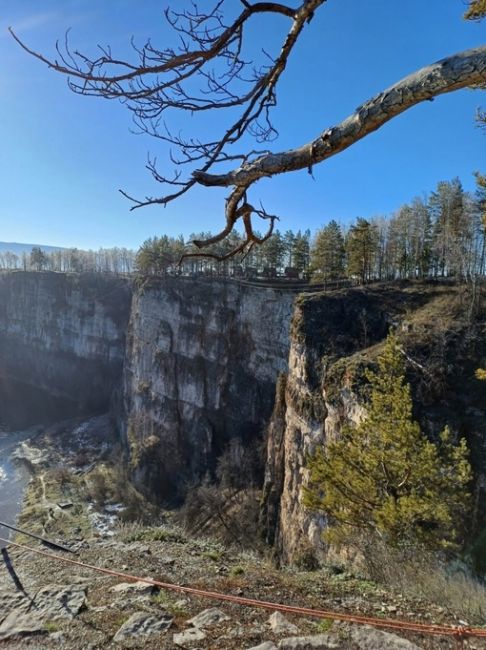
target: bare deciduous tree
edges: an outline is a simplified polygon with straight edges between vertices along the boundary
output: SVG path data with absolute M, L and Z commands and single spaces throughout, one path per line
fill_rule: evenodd
M 314 139 L 295 149 L 279 152 L 245 148 L 244 136 L 250 134 L 259 144 L 271 141 L 277 134 L 271 120 L 271 111 L 277 102 L 277 85 L 298 40 L 316 12 L 322 9 L 327 0 L 302 0 L 294 7 L 278 2 L 262 2 L 214 0 L 212 10 L 203 12 L 195 1 L 186 9 L 167 8 L 164 16 L 179 38 L 179 47 L 160 49 L 149 40 L 141 48 L 133 42 L 134 62 L 119 59 L 112 54 L 111 48 L 99 46 L 101 55 L 94 59 L 71 48 L 67 38 L 62 46 L 57 44 L 57 58 L 51 59 L 31 49 L 11 30 L 12 35 L 22 48 L 53 69 L 68 76 L 69 87 L 77 94 L 122 100 L 133 114 L 133 119 L 140 130 L 172 145 L 178 153 L 170 155 L 176 171 L 170 178 L 158 169 L 156 158 L 149 159 L 147 166 L 156 181 L 170 188 L 161 196 L 136 199 L 123 192 L 134 204 L 132 209 L 152 204 L 165 204 L 179 197 L 196 184 L 231 188 L 225 207 L 226 226 L 214 237 L 194 242 L 198 248 L 219 242 L 229 235 L 237 221 L 241 218 L 246 235 L 244 242 L 221 259 L 239 252 L 246 253 L 254 244 L 264 241 L 272 234 L 276 217 L 248 202 L 248 190 L 261 178 L 312 167 L 349 147 L 396 116 L 419 103 L 462 88 L 483 87 L 486 83 L 486 46 L 455 54 L 417 71 L 365 102 L 351 115 L 338 124 L 324 130 Z M 214 139 L 185 138 L 169 129 L 164 120 L 169 108 L 192 114 L 221 110 L 230 115 L 230 124 Z M 289 25 L 278 54 L 272 57 L 262 49 L 263 62 L 256 64 L 245 56 L 251 23 L 264 13 L 288 21 Z M 470 0 L 466 18 L 479 19 L 486 14 L 484 0 Z M 255 233 L 252 220 L 255 215 L 269 221 L 269 228 L 262 238 Z M 232 171 L 216 173 L 229 164 L 239 164 Z

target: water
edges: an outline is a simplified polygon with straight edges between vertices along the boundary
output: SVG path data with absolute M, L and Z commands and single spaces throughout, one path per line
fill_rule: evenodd
M 24 492 L 29 479 L 29 474 L 26 468 L 14 464 L 11 460 L 11 454 L 20 442 L 24 441 L 32 435 L 32 432 L 6 432 L 0 431 L 0 521 L 14 525 L 21 509 Z M 0 526 L 0 537 L 7 539 L 12 535 L 10 530 Z M 0 549 L 5 545 L 0 541 Z

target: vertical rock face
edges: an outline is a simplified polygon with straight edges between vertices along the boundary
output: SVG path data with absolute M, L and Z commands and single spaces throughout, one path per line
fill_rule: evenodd
M 306 457 L 349 422 L 357 422 L 364 414 L 365 395 L 364 369 L 370 366 L 391 325 L 399 328 L 418 419 L 432 440 L 446 423 L 467 440 L 478 481 L 478 512 L 484 507 L 486 442 L 486 383 L 475 379 L 474 369 L 486 366 L 486 308 L 463 287 L 425 286 L 354 289 L 332 293 L 316 293 L 297 297 L 277 289 L 245 286 L 228 281 L 181 278 L 151 279 L 135 290 L 124 280 L 98 274 L 0 273 L 0 422 L 15 427 L 114 409 L 136 483 L 148 494 L 161 502 L 180 500 L 188 486 L 214 470 L 218 458 L 233 437 L 252 445 L 267 428 L 267 453 L 262 521 L 267 541 L 275 546 L 283 560 L 292 560 L 305 547 L 319 548 L 324 520 L 303 508 L 302 497 L 306 479 Z M 481 512 L 478 521 L 486 521 L 486 512 Z
M 95 275 L 70 275 L 55 273 L 18 273 L 0 273 L 0 420 L 12 426 L 23 426 L 53 419 L 108 410 L 113 391 L 120 383 L 125 347 L 125 333 L 130 311 L 131 289 L 127 281 Z
M 478 313 L 474 323 L 468 319 L 468 295 L 459 288 L 413 286 L 408 288 L 353 289 L 341 292 L 298 297 L 292 319 L 288 374 L 268 430 L 268 451 L 264 490 L 263 520 L 268 541 L 274 543 L 278 554 L 284 562 L 297 559 L 300 553 L 310 547 L 324 552 L 321 535 L 326 520 L 303 507 L 303 488 L 307 482 L 306 457 L 328 439 L 338 435 L 344 424 L 359 422 L 365 414 L 366 392 L 365 369 L 372 364 L 391 326 L 398 328 L 407 362 L 407 374 L 412 386 L 416 416 L 426 434 L 434 439 L 447 423 L 455 433 L 467 439 L 480 491 L 486 486 L 484 462 L 486 455 L 484 432 L 486 426 L 485 385 L 475 379 L 474 369 L 486 366 L 486 313 Z M 484 509 L 478 515 L 478 522 L 486 517 Z
M 342 294 L 328 295 L 301 296 L 297 299 L 292 321 L 288 374 L 284 394 L 285 416 L 280 412 L 269 428 L 267 469 L 264 490 L 264 514 L 271 509 L 276 528 L 267 530 L 267 538 L 275 544 L 277 552 L 284 561 L 292 560 L 307 547 L 317 548 L 321 547 L 321 533 L 325 522 L 318 516 L 310 514 L 302 505 L 302 489 L 306 482 L 305 458 L 310 454 L 341 426 L 343 421 L 358 418 L 362 410 L 351 391 L 342 385 L 331 404 L 327 398 L 326 388 L 328 368 L 336 361 L 385 337 L 391 321 L 371 295 L 358 291 L 350 291 Z M 275 514 L 275 501 L 279 502 L 278 515 Z
M 277 376 L 288 367 L 289 327 L 293 297 L 278 290 L 247 287 L 225 281 L 166 278 L 146 285 L 135 294 L 129 331 L 124 378 L 124 431 L 135 477 L 139 486 L 161 500 L 173 500 L 183 493 L 189 483 L 197 482 L 208 470 L 213 469 L 215 460 L 233 436 L 248 441 L 255 439 L 268 421 L 273 406 Z

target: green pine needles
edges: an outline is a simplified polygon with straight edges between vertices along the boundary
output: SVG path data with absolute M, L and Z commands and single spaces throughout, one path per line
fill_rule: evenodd
M 465 14 L 465 18 L 471 20 L 479 20 L 486 17 L 486 0 L 469 0 L 469 6 Z
M 472 475 L 468 459 L 468 450 L 464 439 L 454 446 L 448 427 L 444 429 L 437 445 L 428 440 L 412 417 L 412 402 L 410 386 L 406 381 L 404 356 L 395 335 L 390 335 L 378 360 L 378 371 L 366 375 L 372 389 L 366 417 L 356 428 L 345 427 L 338 439 L 329 441 L 308 462 L 310 480 L 304 494 L 304 503 L 308 508 L 325 512 L 329 523 L 326 535 L 329 541 L 345 542 L 357 533 L 376 534 L 391 546 L 416 545 L 432 550 L 457 548 L 460 543 L 465 519 L 469 508 L 470 496 L 468 490 Z

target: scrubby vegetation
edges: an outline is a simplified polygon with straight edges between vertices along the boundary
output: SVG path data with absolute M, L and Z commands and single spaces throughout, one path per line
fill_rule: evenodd
M 328 518 L 327 538 L 344 544 L 352 538 L 377 537 L 391 547 L 417 547 L 437 550 L 459 548 L 470 503 L 469 491 L 472 478 L 467 449 L 464 439 L 455 444 L 450 431 L 446 426 L 436 444 L 428 440 L 412 417 L 412 402 L 410 385 L 406 382 L 404 356 L 397 338 L 390 334 L 378 361 L 378 372 L 367 371 L 366 375 L 370 385 L 370 398 L 366 416 L 356 428 L 345 426 L 338 439 L 329 441 L 309 460 L 310 482 L 305 491 L 305 503 L 309 508 L 322 510 Z

